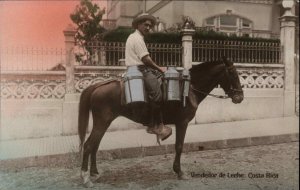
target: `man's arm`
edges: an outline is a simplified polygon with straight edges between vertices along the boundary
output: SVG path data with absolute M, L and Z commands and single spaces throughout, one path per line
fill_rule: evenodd
M 163 67 L 160 67 L 153 61 L 149 55 L 147 55 L 142 58 L 142 62 L 146 65 L 151 67 L 152 68 L 157 70 L 163 73 L 164 72 L 167 70 Z

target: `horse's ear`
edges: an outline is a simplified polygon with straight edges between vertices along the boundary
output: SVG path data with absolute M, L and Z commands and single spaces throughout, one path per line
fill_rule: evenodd
M 222 59 L 226 66 L 229 67 L 233 66 L 233 62 L 229 61 L 226 57 L 227 56 L 223 56 Z

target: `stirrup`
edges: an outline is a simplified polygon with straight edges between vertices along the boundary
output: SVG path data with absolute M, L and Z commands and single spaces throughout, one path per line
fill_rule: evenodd
M 161 146 L 159 135 L 156 135 L 156 139 L 159 146 Z
M 165 137 L 161 138 L 161 134 L 156 134 L 157 142 L 159 145 L 160 147 L 161 145 L 160 140 L 163 141 L 165 140 L 172 135 L 172 129 L 171 132 L 167 135 Z

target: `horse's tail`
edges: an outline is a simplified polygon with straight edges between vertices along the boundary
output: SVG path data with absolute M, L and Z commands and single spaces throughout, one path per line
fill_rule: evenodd
M 79 144 L 80 152 L 81 153 L 82 153 L 84 141 L 85 141 L 86 132 L 88 127 L 89 120 L 89 116 L 91 104 L 91 96 L 95 89 L 105 84 L 107 84 L 113 81 L 116 81 L 113 79 L 105 81 L 104 81 L 100 83 L 97 83 L 88 87 L 84 90 L 83 91 L 80 97 L 79 107 L 78 124 L 78 133 L 80 141 L 80 146 Z
M 83 146 L 83 144 L 85 140 L 86 132 L 88 127 L 89 119 L 90 103 L 90 99 L 91 95 L 98 86 L 97 85 L 93 85 L 88 87 L 84 90 L 83 91 L 80 97 L 79 107 L 78 124 L 78 133 L 80 141 L 80 146 L 79 144 L 80 151 L 81 153 Z

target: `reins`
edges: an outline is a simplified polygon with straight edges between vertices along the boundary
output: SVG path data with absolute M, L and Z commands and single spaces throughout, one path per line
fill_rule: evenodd
M 204 92 L 194 88 L 195 87 L 191 86 L 191 89 L 199 93 L 210 96 L 215 97 L 215 98 L 226 99 L 230 98 L 230 97 L 226 95 L 226 96 L 221 95 L 217 95 L 209 93 Z

